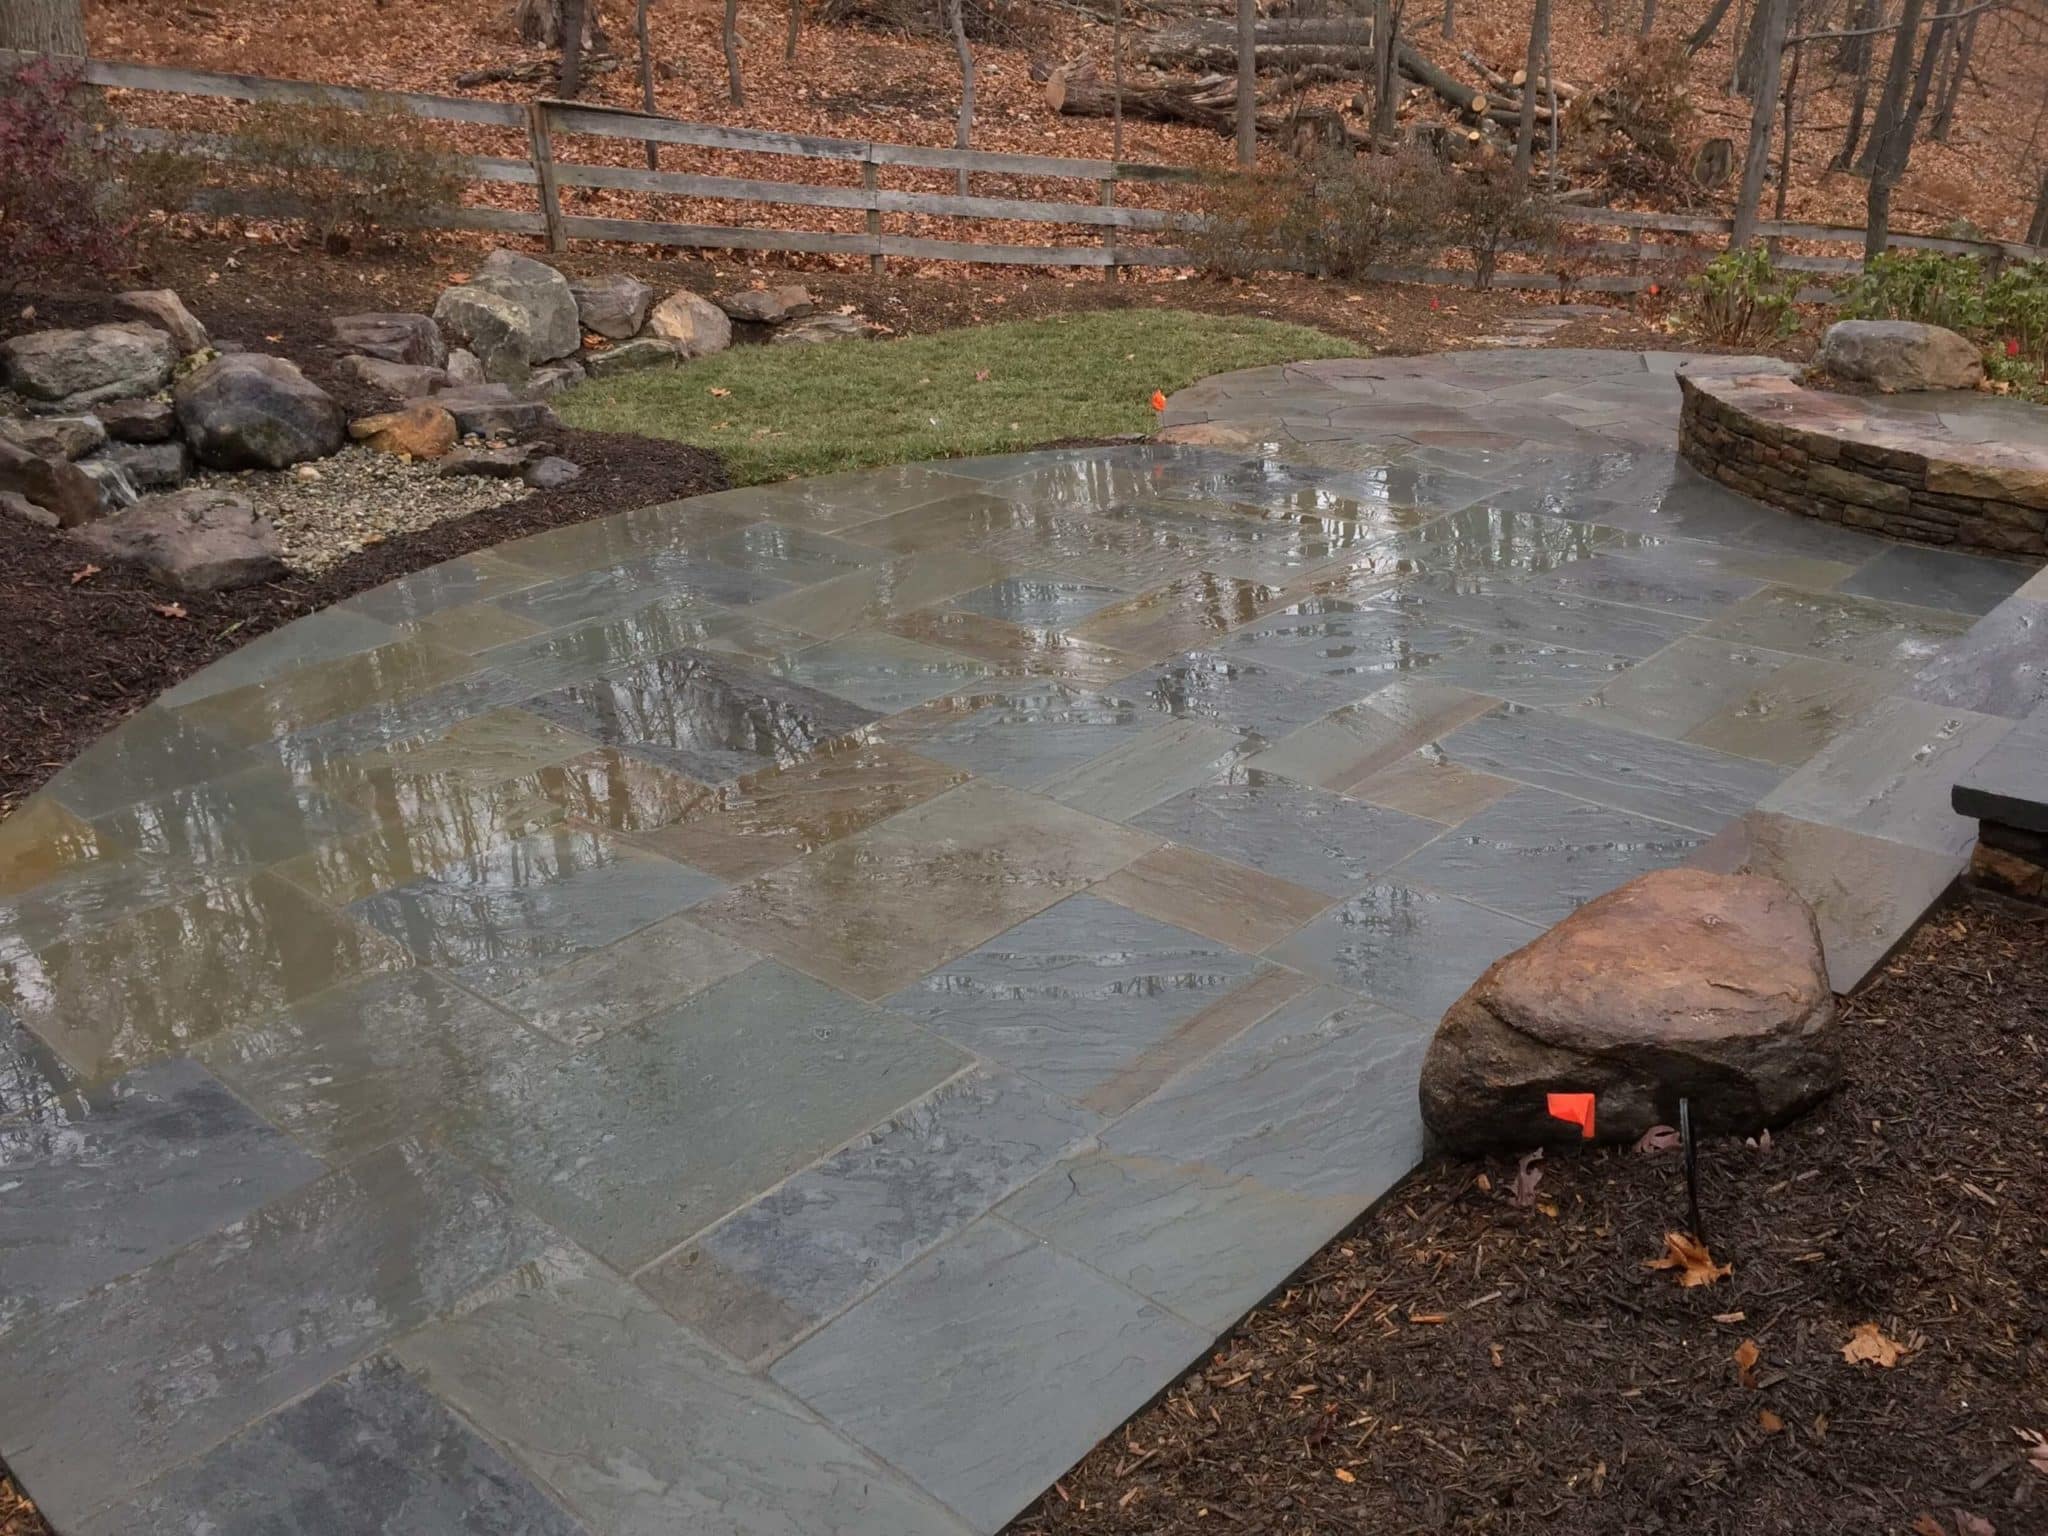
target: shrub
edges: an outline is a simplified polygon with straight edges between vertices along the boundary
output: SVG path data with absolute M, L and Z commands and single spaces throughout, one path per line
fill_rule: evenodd
M 104 273 L 128 264 L 133 223 L 119 181 L 107 172 L 107 153 L 83 111 L 79 74 L 45 58 L 0 75 L 0 292 L 37 273 L 84 267 Z
M 1645 44 L 1610 67 L 1567 111 L 1563 132 L 1570 142 L 1594 145 L 1589 162 L 1619 191 L 1689 200 L 1695 191 L 1686 167 L 1686 147 L 1695 116 L 1687 88 L 1690 57 L 1676 37 Z
M 1436 163 L 1419 153 L 1382 157 L 1332 149 L 1277 174 L 1229 175 L 1206 184 L 1199 198 L 1196 217 L 1183 228 L 1186 244 L 1198 266 L 1218 275 L 1242 278 L 1260 270 L 1290 269 L 1349 279 L 1361 277 L 1373 266 L 1400 260 L 1424 239 L 1435 203 Z
M 1962 332 L 1980 332 L 1986 323 L 1984 271 L 1974 257 L 1950 256 L 1928 251 L 1889 250 L 1872 259 L 1841 295 L 1843 313 L 1847 318 L 1905 320 L 1941 325 Z
M 2031 369 L 2036 382 L 2048 375 L 2048 261 L 2033 261 L 2011 266 L 1989 285 L 1984 294 L 1984 308 L 1990 336 L 1992 358 L 2000 363 L 2020 362 Z M 2007 357 L 2007 342 L 2015 343 L 2017 358 Z
M 1796 275 L 1777 271 L 1766 246 L 1758 242 L 1743 250 L 1722 252 L 1692 279 L 1694 318 L 1708 339 L 1722 345 L 1739 345 L 1790 332 L 1796 324 L 1795 302 L 1799 284 Z
M 1194 213 L 1181 224 L 1180 234 L 1194 264 L 1212 275 L 1241 279 L 1262 271 L 1291 268 L 1314 271 L 1320 256 L 1312 191 L 1298 166 L 1270 174 L 1223 173 L 1204 182 L 1196 196 Z
M 363 111 L 324 100 L 311 103 L 255 103 L 226 143 L 217 175 L 222 183 L 236 190 L 279 198 L 333 249 L 345 249 L 350 237 L 423 223 L 458 203 L 464 182 L 460 160 L 437 140 L 429 124 L 394 102 L 375 100 Z
M 1530 246 L 1547 249 L 1556 236 L 1557 220 L 1550 208 L 1515 177 L 1506 163 L 1458 172 L 1444 172 L 1439 183 L 1442 198 L 1434 223 L 1449 245 L 1464 250 L 1472 259 L 1476 287 L 1490 288 L 1501 252 L 1511 247 Z

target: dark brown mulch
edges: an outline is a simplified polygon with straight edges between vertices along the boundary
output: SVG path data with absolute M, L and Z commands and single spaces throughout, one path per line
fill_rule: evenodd
M 6 707 L 0 710 L 0 816 L 115 723 L 182 678 L 267 630 L 411 571 L 545 528 L 726 488 L 725 468 L 713 453 L 672 442 L 563 429 L 547 434 L 555 450 L 585 468 L 573 484 L 386 541 L 315 577 L 299 577 L 221 594 L 178 596 L 135 570 L 112 566 L 74 582 L 90 562 L 75 543 L 10 520 L 0 520 L 0 675 L 6 679 Z
M 1851 1082 L 1835 1100 L 1761 1149 L 1726 1141 L 1702 1150 L 1704 1226 L 1728 1278 L 1691 1290 L 1644 1266 L 1685 1218 L 1677 1153 L 1612 1152 L 1545 1160 L 1532 1205 L 1514 1203 L 1515 1163 L 1429 1163 L 1156 1402 L 1122 1427 L 1012 1527 L 1013 1536 L 1216 1531 L 1274 1533 L 1613 1533 L 2036 1536 L 2048 1531 L 2048 1449 L 2031 1465 L 2023 1435 L 2048 1432 L 2048 915 L 1981 898 L 1937 914 L 1844 1016 Z M 1842 1347 L 1867 1322 L 1909 1351 L 1893 1368 L 1845 1362 Z M 1748 1386 L 1734 1356 L 1747 1339 L 1760 1353 Z

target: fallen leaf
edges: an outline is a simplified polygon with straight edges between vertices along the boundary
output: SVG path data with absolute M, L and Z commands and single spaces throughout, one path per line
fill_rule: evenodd
M 1960 1509 L 1953 1509 L 1952 1513 L 1956 1523 L 1957 1536 L 1996 1536 L 1996 1529 L 1988 1519 Z
M 1504 1364 L 1503 1346 L 1496 1342 L 1489 1345 L 1489 1353 L 1491 1365 L 1496 1369 L 1503 1368 Z
M 713 386 L 707 391 L 712 398 L 728 398 L 732 393 L 730 388 Z
M 991 377 L 991 370 L 985 369 L 977 371 L 974 376 L 976 382 L 987 382 Z
M 1490 1192 L 1492 1188 L 1492 1181 L 1486 1173 L 1482 1172 L 1475 1177 L 1475 1187 L 1482 1193 Z
M 2026 1453 L 2027 1463 L 2038 1473 L 2048 1477 L 2048 1436 L 2038 1431 L 2015 1430 L 2019 1437 L 2029 1448 Z
M 1945 1527 L 1932 1513 L 1922 1513 L 1914 1522 L 1911 1529 L 1917 1536 L 1951 1536 Z
M 1676 1128 L 1661 1124 L 1650 1127 L 1636 1142 L 1634 1149 L 1637 1153 L 1650 1154 L 1677 1149 L 1681 1144 L 1680 1134 Z
M 174 602 L 154 606 L 154 611 L 163 617 L 181 620 L 188 617 L 187 611 L 179 604 Z
M 1449 1322 L 1449 1314 L 1441 1313 L 1411 1313 L 1408 1318 L 1412 1325 L 1443 1325 Z
M 1525 1207 L 1535 1205 L 1535 1192 L 1542 1178 L 1541 1170 L 1535 1166 L 1544 1156 L 1543 1151 L 1539 1149 L 1520 1157 L 1511 1193 L 1514 1205 Z
M 1753 1339 L 1745 1338 L 1732 1354 L 1738 1369 L 1740 1382 L 1743 1387 L 1753 1390 L 1757 1388 L 1756 1366 L 1760 1358 L 1760 1350 Z
M 1645 1262 L 1645 1268 L 1677 1270 L 1679 1284 L 1685 1288 L 1712 1284 L 1732 1273 L 1732 1265 L 1716 1265 L 1706 1245 L 1683 1233 L 1669 1231 L 1665 1236 L 1666 1253 L 1662 1256 Z
M 94 564 L 86 564 L 70 573 L 69 579 L 71 585 L 76 585 L 102 572 L 102 568 Z
M 1883 1368 L 1893 1368 L 1904 1357 L 1905 1351 L 1899 1343 L 1885 1335 L 1876 1322 L 1865 1322 L 1856 1326 L 1849 1341 L 1843 1346 L 1841 1352 L 1845 1361 L 1852 1364 L 1871 1363 Z
M 1339 1481 L 1348 1484 L 1356 1483 L 1355 1475 L 1345 1468 L 1337 1468 L 1334 1472 L 1335 1478 Z
M 1759 1411 L 1758 1417 L 1760 1426 L 1766 1433 L 1773 1434 L 1781 1432 L 1785 1427 L 1785 1422 L 1779 1415 L 1767 1408 Z

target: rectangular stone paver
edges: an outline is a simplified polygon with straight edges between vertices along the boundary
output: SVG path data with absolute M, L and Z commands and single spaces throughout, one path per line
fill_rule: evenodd
M 685 914 L 658 922 L 556 969 L 497 998 L 501 1005 L 544 1033 L 571 1045 L 582 1045 L 676 1003 L 755 963 L 760 956 L 694 924 Z
M 1930 661 L 1971 626 L 1969 617 L 1937 609 L 1910 607 L 1852 595 L 1810 592 L 1788 587 L 1768 587 L 1714 619 L 1703 632 L 1707 636 L 1905 674 Z
M 736 1214 L 637 1279 L 667 1309 L 744 1359 L 783 1351 L 800 1332 L 838 1313 L 1088 1138 L 1101 1120 L 1008 1073 L 981 1069 L 952 1081 Z
M 262 1204 L 318 1177 L 325 1169 L 250 1111 L 197 1063 L 177 1058 L 147 1065 L 84 1098 L 51 1106 L 48 1112 L 0 1118 L 0 1335 L 240 1218 Z
M 800 650 L 777 660 L 771 669 L 775 676 L 885 714 L 894 713 L 945 694 L 969 688 L 992 674 L 986 664 L 879 630 L 860 630 Z
M 1425 677 L 1393 681 L 1362 700 L 1296 730 L 1251 760 L 1248 766 L 1329 790 L 1347 792 L 1367 778 L 1500 704 L 1498 699 L 1435 683 Z
M 577 1256 L 561 1254 L 540 1265 L 539 1282 L 505 1287 L 485 1304 L 404 1340 L 395 1353 L 422 1380 L 556 1492 L 596 1536 L 799 1536 L 963 1536 L 959 1521 L 771 1384 L 742 1371 L 631 1288 Z M 875 1362 L 869 1379 L 909 1381 L 902 1362 Z
M 1333 897 L 1345 895 L 1440 834 L 1439 824 L 1250 770 L 1239 781 L 1196 788 L 1132 818 L 1131 825 Z
M 1038 793 L 1080 811 L 1111 821 L 1123 821 L 1187 789 L 1225 777 L 1248 755 L 1248 739 L 1226 726 L 1199 719 L 1155 719 L 1145 730 L 1093 759 L 1047 778 L 1036 786 Z
M 1155 722 L 1138 692 L 1095 692 L 1052 686 L 991 695 L 984 704 L 924 741 L 919 749 L 928 756 L 986 778 L 1020 788 L 1032 788 L 1064 776 L 1117 748 L 1126 747 Z
M 386 1356 L 375 1357 L 244 1430 L 201 1457 L 162 1476 L 135 1495 L 76 1528 L 80 1536 L 184 1536 L 203 1531 L 357 1532 L 402 1530 L 468 1536 L 579 1536 L 584 1529 L 498 1451 L 486 1443 Z
M 493 1095 L 451 1117 L 440 1133 L 449 1145 L 582 1245 L 623 1269 L 642 1265 L 969 1065 L 966 1055 L 911 1025 L 773 963 L 764 961 L 548 1067 L 501 1081 Z
M 1259 969 L 1259 962 L 1215 942 L 1091 895 L 1080 895 L 1043 912 L 976 950 L 950 961 L 888 1000 L 888 1007 L 917 1020 L 944 1036 L 1076 1100 L 1112 1079 L 1186 1020 L 1241 986 Z
M 840 1430 L 915 1478 L 980 1532 L 994 1532 L 1204 1348 L 1210 1335 L 1003 1222 L 986 1217 L 802 1344 L 771 1373 Z
M 748 947 L 769 954 L 866 998 L 880 998 L 1156 847 L 1157 840 L 1000 786 L 970 783 L 734 889 L 696 909 L 695 921 Z
M 1885 672 L 1812 657 L 1793 659 L 1684 733 L 1684 739 L 1717 750 L 1796 768 L 1862 719 L 1884 699 L 1901 690 L 1903 679 Z
M 0 1451 L 59 1528 L 68 1527 L 294 1398 L 387 1341 L 440 1315 L 477 1288 L 538 1256 L 551 1240 L 545 1230 L 446 1158 L 414 1144 L 385 1149 L 105 1287 L 37 1325 L 0 1337 L 0 1377 L 11 1385 L 0 1397 Z
M 1093 888 L 1092 894 L 1110 899 L 1159 920 L 1191 930 L 1245 952 L 1257 953 L 1295 930 L 1330 904 L 1329 895 L 1190 848 L 1170 845 L 1141 858 Z

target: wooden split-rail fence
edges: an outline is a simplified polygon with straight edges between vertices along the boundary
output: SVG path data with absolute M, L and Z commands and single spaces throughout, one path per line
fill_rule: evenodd
M 559 252 L 578 239 L 740 251 L 782 251 L 864 256 L 878 272 L 889 258 L 1070 268 L 1177 267 L 1191 260 L 1170 238 L 1189 214 L 1119 201 L 1119 189 L 1196 183 L 1210 173 L 1194 167 L 928 147 L 730 127 L 560 99 L 520 103 L 351 87 L 94 60 L 82 64 L 84 83 L 107 91 L 164 94 L 233 102 L 284 102 L 368 111 L 401 108 L 426 120 L 499 130 L 524 137 L 524 156 L 460 155 L 457 169 L 473 182 L 534 188 L 533 209 L 464 204 L 419 219 L 426 227 L 535 236 Z M 1729 239 L 1733 222 L 1724 217 L 1559 206 L 1559 222 L 1585 231 L 1576 252 L 1612 269 L 1561 276 L 1544 270 L 1500 270 L 1495 287 L 1627 294 L 1657 283 Z M 688 173 L 562 158 L 565 137 L 687 147 L 733 155 L 858 165 L 860 185 Z M 744 205 L 750 212 L 746 223 L 694 224 L 570 211 L 563 194 L 571 189 L 599 189 Z M 1092 183 L 1091 202 L 890 189 L 881 180 L 890 171 L 948 172 L 967 188 L 976 176 Z M 1021 244 L 889 232 L 884 220 L 902 215 L 1048 226 L 1083 239 Z M 2048 249 L 2013 242 L 1894 233 L 1892 246 L 1976 256 L 1994 271 L 2009 260 L 2048 259 Z M 188 205 L 191 211 L 258 217 L 292 215 L 290 199 L 224 189 L 204 189 Z M 1862 229 L 1765 220 L 1757 231 L 1775 244 L 1863 247 Z M 766 210 L 806 207 L 863 214 L 863 229 L 788 229 L 767 222 Z M 118 130 L 127 143 L 207 152 L 226 142 L 221 136 L 128 126 Z M 1779 264 L 1790 270 L 1837 276 L 1858 270 L 1861 256 L 1780 251 Z M 1372 275 L 1398 281 L 1470 285 L 1470 271 L 1440 268 L 1382 268 Z M 26 62 L 27 55 L 0 53 L 0 64 Z

